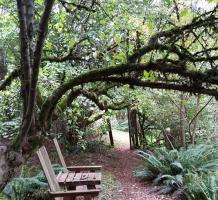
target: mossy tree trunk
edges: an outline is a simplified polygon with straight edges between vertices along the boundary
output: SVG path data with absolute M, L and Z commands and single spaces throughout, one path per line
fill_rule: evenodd
M 0 48 L 0 81 L 4 79 L 4 78 L 7 73 L 6 59 L 5 52 L 3 48 Z
M 20 35 L 20 67 L 19 72 L 21 85 L 22 107 L 23 107 L 22 114 L 22 122 L 19 135 L 17 137 L 13 142 L 13 144 L 7 145 L 2 145 L 0 157 L 1 172 L 0 179 L 0 188 L 2 188 L 10 179 L 14 174 L 16 166 L 17 167 L 22 163 L 23 159 L 23 154 L 26 152 L 30 153 L 34 150 L 34 146 L 41 140 L 37 138 L 38 132 L 36 110 L 36 90 L 37 86 L 40 63 L 41 63 L 42 51 L 47 30 L 49 17 L 55 0 L 45 0 L 44 6 L 44 10 L 40 19 L 37 34 L 35 27 L 35 5 L 34 0 L 17 0 L 17 7 L 19 23 Z
M 132 105 L 128 108 L 128 120 L 130 143 L 130 149 L 138 149 L 140 146 L 140 140 L 139 133 L 140 133 L 138 124 L 137 109 L 135 105 L 134 104 Z
M 180 119 L 180 127 L 179 131 L 180 137 L 180 143 L 182 147 L 186 147 L 186 140 L 185 129 L 184 125 L 185 127 L 185 107 L 184 103 L 185 99 L 184 97 L 184 93 L 181 93 L 180 98 L 180 107 L 179 111 L 180 115 L 179 113 Z

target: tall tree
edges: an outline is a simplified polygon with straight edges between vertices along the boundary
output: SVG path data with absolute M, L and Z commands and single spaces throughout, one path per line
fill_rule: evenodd
M 36 90 L 40 65 L 44 43 L 48 26 L 49 19 L 52 9 L 55 0 L 46 0 L 44 4 L 44 10 L 40 19 L 37 32 L 36 33 L 35 20 L 35 8 L 33 0 L 17 0 L 17 9 L 19 21 L 20 39 L 20 70 L 21 93 L 23 105 L 23 117 L 19 135 L 18 136 L 11 147 L 11 152 L 3 151 L 1 162 L 0 164 L 6 166 L 5 171 L 0 178 L 1 186 L 5 184 L 4 180 L 10 179 L 10 175 L 12 175 L 13 169 L 17 163 L 22 163 L 22 158 L 19 154 L 22 153 L 22 148 L 25 142 L 29 139 L 26 137 L 31 135 L 34 137 L 38 132 L 37 128 L 36 123 L 37 116 L 35 115 L 36 109 Z

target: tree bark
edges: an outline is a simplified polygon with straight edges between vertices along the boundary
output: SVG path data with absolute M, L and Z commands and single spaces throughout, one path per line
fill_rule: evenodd
M 2 48 L 0 48 L 0 81 L 3 80 L 4 80 L 5 74 L 6 76 L 8 69 L 7 71 L 6 61 L 5 50 Z
M 2 191 L 2 190 L 8 182 L 9 181 L 16 175 L 16 168 L 21 165 L 24 161 L 24 160 L 21 154 L 17 152 L 12 149 L 9 148 L 11 147 L 7 144 L 1 143 L 0 146 L 0 191 Z
M 110 144 L 113 148 L 114 146 L 114 142 L 112 130 L 111 123 L 109 118 L 106 119 L 106 120 L 108 128 L 109 137 L 110 141 Z
M 130 150 L 133 150 L 134 148 L 134 143 L 132 135 L 132 128 L 130 122 L 130 114 L 131 110 L 130 112 L 130 105 L 127 109 L 128 124 L 129 136 Z
M 137 115 L 137 111 L 135 107 L 135 105 L 131 105 L 128 109 L 128 121 L 129 127 L 130 143 L 130 149 L 138 149 L 140 147 L 139 140 L 139 135 L 138 124 L 137 119 L 138 121 Z
M 191 141 L 193 145 L 195 142 L 195 135 L 196 137 L 195 132 L 193 133 L 191 133 L 191 126 L 192 124 L 198 116 L 205 108 L 212 100 L 213 98 L 212 96 L 205 105 L 199 110 L 198 111 L 189 123 L 189 133 L 191 137 Z M 195 124 L 194 127 L 195 130 L 197 124 Z M 198 104 L 200 103 L 199 101 Z
M 54 3 L 54 0 L 45 0 L 45 4 L 43 13 L 40 20 L 38 33 L 36 34 L 36 38 L 34 38 L 34 23 L 35 11 L 34 0 L 17 0 L 17 8 L 19 21 L 20 37 L 20 70 L 21 92 L 23 108 L 22 113 L 22 122 L 19 135 L 15 139 L 11 145 L 7 146 L 3 145 L 0 156 L 0 165 L 3 165 L 4 171 L 1 166 L 0 185 L 1 189 L 9 180 L 13 173 L 16 167 L 23 163 L 23 155 L 26 151 L 30 155 L 34 149 L 34 144 L 40 141 L 36 138 L 38 138 L 36 109 L 36 89 L 38 78 L 39 67 L 41 62 L 42 52 L 43 47 L 47 29 L 49 17 L 51 13 L 52 7 Z
M 9 166 L 8 168 L 8 162 L 6 158 L 7 156 L 7 147 L 6 145 L 2 145 L 1 147 L 0 145 L 0 181 L 2 184 L 0 185 L 1 187 L 0 186 L 0 191 L 3 189 L 8 179 L 8 174 L 9 176 L 8 170 Z
M 181 145 L 182 147 L 186 147 L 186 143 L 185 130 L 185 112 L 184 103 L 185 99 L 184 97 L 184 93 L 181 93 L 180 98 L 180 111 L 179 109 L 180 117 L 180 137 Z
M 195 141 L 196 131 L 198 118 L 196 116 L 193 122 L 193 127 L 192 132 L 191 143 L 194 144 L 195 144 Z M 195 113 L 197 113 L 199 109 L 200 105 L 200 95 L 197 96 L 196 104 Z

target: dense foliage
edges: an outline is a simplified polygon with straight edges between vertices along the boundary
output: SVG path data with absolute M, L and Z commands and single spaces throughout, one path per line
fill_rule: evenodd
M 179 151 L 175 149 L 173 150 L 168 150 L 165 148 L 156 149 L 154 153 L 150 152 L 139 151 L 138 155 L 143 158 L 145 162 L 145 166 L 144 171 L 140 171 L 136 172 L 136 176 L 145 178 L 153 180 L 154 185 L 159 185 L 157 191 L 160 193 L 174 193 L 175 197 L 180 197 L 180 199 L 190 199 L 213 200 L 217 199 L 218 195 L 218 179 L 217 175 L 218 165 L 218 158 L 217 154 L 218 150 L 217 145 L 198 145 L 194 146 L 190 146 L 187 150 L 183 149 Z
M 48 198 L 46 191 L 46 190 L 48 186 L 47 181 L 44 175 L 43 171 L 38 171 L 37 168 L 27 166 L 23 166 L 21 173 L 19 177 L 15 178 L 9 183 L 6 186 L 3 191 L 3 194 L 8 198 L 14 200 L 14 199 L 19 200 L 32 199 L 36 199 L 43 200 Z M 58 174 L 62 169 L 63 168 L 58 165 L 54 165 L 53 167 L 55 174 Z M 37 174 L 33 177 L 32 175 L 33 173 Z

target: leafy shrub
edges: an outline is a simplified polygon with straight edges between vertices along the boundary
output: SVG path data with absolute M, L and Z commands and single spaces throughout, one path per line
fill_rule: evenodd
M 217 200 L 218 198 L 218 177 L 216 174 L 216 173 L 203 174 L 195 173 L 187 173 L 185 177 L 185 189 L 188 193 L 191 199 L 213 200 Z
M 135 176 L 153 180 L 153 184 L 159 186 L 157 190 L 158 193 L 172 193 L 176 196 L 185 199 L 190 199 L 213 200 L 217 200 L 218 196 L 218 178 L 217 174 L 218 166 L 218 147 L 214 145 L 206 145 L 202 144 L 200 145 L 190 146 L 187 150 L 183 149 L 179 151 L 175 149 L 173 150 L 168 150 L 164 148 L 157 149 L 154 153 L 150 152 L 138 151 L 138 155 L 145 160 L 145 167 L 143 171 L 136 171 Z
M 103 152 L 107 151 L 107 150 L 112 147 L 104 143 L 104 141 L 92 140 L 94 141 L 83 141 L 83 143 L 75 145 L 74 145 L 67 144 L 67 147 L 65 142 L 65 147 L 67 151 L 71 153 L 74 152 L 72 153 L 86 152 L 90 153 Z
M 19 200 L 23 200 L 27 199 L 30 200 L 43 200 L 48 199 L 48 197 L 46 191 L 48 186 L 47 181 L 47 180 L 44 175 L 43 171 L 38 172 L 35 176 L 30 177 L 26 177 L 30 175 L 29 172 L 31 171 L 27 169 L 27 173 L 24 173 L 25 170 L 22 170 L 22 172 L 20 176 L 16 178 L 15 178 L 10 182 L 7 184 L 3 191 L 3 194 L 9 199 L 14 200 L 14 199 Z M 62 169 L 63 168 L 58 165 L 53 165 L 53 168 L 55 172 L 55 174 L 58 174 Z
M 88 141 L 86 144 L 86 149 L 84 149 L 88 152 L 93 153 L 100 152 L 104 152 L 106 151 L 111 147 L 107 145 L 102 141 Z
M 19 131 L 19 127 L 21 123 L 21 111 L 22 109 L 20 101 L 19 102 L 20 96 L 19 83 L 16 81 L 11 84 L 10 91 L 6 90 L 7 91 L 0 91 L 0 111 L 1 109 L 0 116 L 0 138 L 14 139 L 13 138 L 17 135 Z
M 25 199 L 34 198 L 32 197 L 36 195 L 33 193 L 37 192 L 43 188 L 46 188 L 47 186 L 48 185 L 44 182 L 39 181 L 36 177 L 26 178 L 20 177 L 18 178 L 14 178 L 13 181 L 8 184 L 3 191 L 6 196 L 10 198 L 8 199 Z

